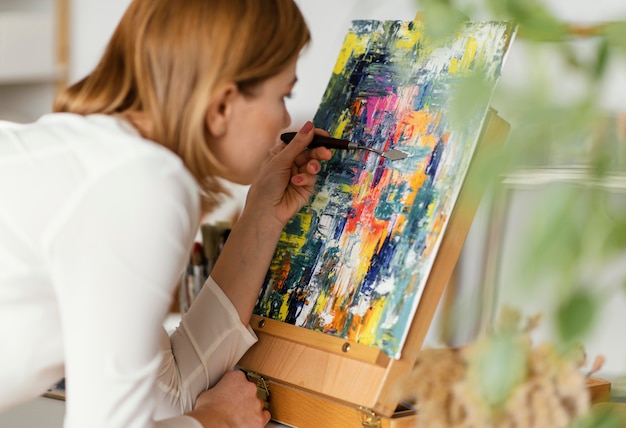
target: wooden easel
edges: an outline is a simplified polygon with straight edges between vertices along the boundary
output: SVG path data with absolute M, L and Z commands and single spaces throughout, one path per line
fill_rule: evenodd
M 256 379 L 261 390 L 269 390 L 269 408 L 273 418 L 281 423 L 302 428 L 390 427 L 397 428 L 414 426 L 417 416 L 412 409 L 403 407 L 395 390 L 396 382 L 412 370 L 444 290 L 451 276 L 479 203 L 479 196 L 468 185 L 476 174 L 476 160 L 505 141 L 510 125 L 492 110 L 487 115 L 474 157 L 439 249 L 399 359 L 392 359 L 378 349 L 314 331 L 255 315 L 251 324 L 260 340 L 240 361 L 238 365 Z

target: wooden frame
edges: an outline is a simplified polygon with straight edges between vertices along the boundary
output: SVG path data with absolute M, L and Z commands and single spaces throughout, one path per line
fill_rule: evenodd
M 270 396 L 269 405 L 273 418 L 284 423 L 301 427 L 332 427 L 369 426 L 368 420 L 377 419 L 379 426 L 398 427 L 415 416 L 411 410 L 399 408 L 400 400 L 394 390 L 396 381 L 412 370 L 444 290 L 451 276 L 480 200 L 474 189 L 467 190 L 476 173 L 476 159 L 505 140 L 510 126 L 492 110 L 487 115 L 474 157 L 434 263 L 412 323 L 400 359 L 393 359 L 377 349 L 318 332 L 253 315 L 252 325 L 260 341 L 239 361 L 240 368 L 259 375 L 269 384 Z
M 57 62 L 59 70 L 59 76 L 57 86 L 57 91 L 61 91 L 67 86 L 68 82 L 69 54 L 70 20 L 69 13 L 69 0 L 56 0 L 55 5 L 56 23 L 57 29 L 56 34 L 57 58 Z

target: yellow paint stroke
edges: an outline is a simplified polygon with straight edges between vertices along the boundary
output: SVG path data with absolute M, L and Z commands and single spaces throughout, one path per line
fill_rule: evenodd
M 279 317 L 278 319 L 283 321 L 286 320 L 288 312 L 289 307 L 288 303 L 289 299 L 291 293 L 285 293 L 282 297 L 282 303 L 280 306 Z
M 424 111 L 415 111 L 410 113 L 403 117 L 401 122 L 404 126 L 404 133 L 410 132 L 410 137 L 418 134 L 423 136 L 427 136 L 427 126 L 431 123 L 433 118 L 432 115 Z
M 362 283 L 366 276 L 370 267 L 369 261 L 370 261 L 379 244 L 382 239 L 382 234 L 380 230 L 373 230 L 369 233 L 365 233 L 362 240 L 359 242 L 352 242 L 356 245 L 358 245 L 358 250 L 360 257 L 359 261 L 354 267 L 351 279 L 353 283 L 358 284 Z M 355 232 L 359 234 L 363 232 Z M 349 240 L 344 239 L 344 242 Z M 359 226 L 363 228 L 363 225 Z
M 408 113 L 397 123 L 394 138 L 395 141 L 400 141 L 401 138 L 408 140 L 412 140 L 419 136 L 419 142 L 420 146 L 428 147 L 433 150 L 437 142 L 437 137 L 431 133 L 428 133 L 428 129 L 429 125 L 437 125 L 441 119 L 441 113 L 432 113 L 422 110 Z
M 347 125 L 351 122 L 351 114 L 349 110 L 343 110 L 338 120 L 337 119 L 337 124 L 333 132 L 332 136 L 336 138 L 341 138 Z
M 401 29 L 402 33 L 398 38 L 394 46 L 400 49 L 413 50 L 417 46 L 418 42 L 423 36 L 423 27 L 421 26 L 415 25 L 412 31 L 408 29 L 409 23 L 404 21 Z
M 425 167 L 421 167 L 415 174 L 410 177 L 409 181 L 411 189 L 421 189 L 427 176 L 424 172 Z M 416 191 L 410 192 L 407 196 L 405 203 L 406 206 L 414 206 L 416 196 L 420 192 Z
M 323 312 L 327 306 L 329 297 L 329 293 L 323 290 L 321 290 L 314 306 L 312 313 L 318 314 Z
M 346 299 L 342 296 L 338 296 L 337 300 L 334 303 L 332 309 L 333 317 L 332 321 L 324 326 L 324 332 L 342 331 L 343 328 L 346 324 L 348 312 L 345 308 L 343 308 L 346 304 Z
M 424 250 L 423 256 L 427 257 L 431 254 L 434 249 L 435 245 L 439 238 L 446 223 L 448 216 L 442 213 L 435 217 L 433 223 L 432 228 L 432 232 L 428 236 L 426 246 Z M 429 217 L 431 216 L 434 208 L 434 203 L 429 208 Z
M 380 321 L 385 308 L 386 299 L 382 298 L 374 300 L 356 331 L 357 335 L 353 340 L 357 340 L 361 343 L 372 344 L 376 343 L 376 332 L 380 324 Z
M 469 70 L 476 56 L 478 50 L 479 44 L 475 38 L 468 38 L 463 56 L 460 59 L 456 58 L 452 58 L 449 65 L 449 71 L 451 75 L 462 73 Z
M 306 232 L 310 229 L 313 217 L 313 215 L 302 212 L 296 214 L 299 218 L 302 229 L 305 233 L 297 234 L 291 234 L 287 233 L 283 230 L 281 234 L 281 241 L 289 243 L 294 245 L 295 249 L 299 250 L 306 244 L 307 236 Z
M 363 35 L 360 37 L 353 33 L 349 33 L 346 37 L 342 48 L 339 54 L 334 68 L 333 73 L 338 75 L 343 73 L 349 59 L 353 56 L 359 56 L 366 52 L 368 42 L 369 38 L 369 34 Z

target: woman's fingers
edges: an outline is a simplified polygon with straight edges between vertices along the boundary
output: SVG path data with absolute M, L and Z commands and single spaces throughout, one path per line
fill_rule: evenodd
M 292 183 L 301 186 L 311 185 L 315 183 L 316 178 L 322 167 L 320 160 L 314 158 L 310 158 L 301 166 L 297 166 L 297 162 L 292 168 Z M 322 150 L 318 157 L 323 160 L 328 160 L 332 155 L 329 149 L 321 148 Z
M 300 173 L 302 174 L 296 174 L 292 175 L 291 182 L 293 184 L 300 187 L 313 186 L 315 183 L 316 179 L 316 175 L 312 174 L 306 174 Z
M 321 165 L 320 161 L 313 159 L 306 163 L 305 168 L 305 172 L 309 173 L 310 174 L 317 174 L 319 173 L 321 169 Z
M 294 159 L 299 153 L 303 152 L 306 148 L 311 142 L 313 138 L 314 134 L 314 127 L 313 122 L 307 121 L 303 126 L 296 134 L 292 140 L 286 145 L 284 145 L 283 151 L 287 155 L 292 155 Z
M 285 155 L 292 157 L 293 161 L 298 167 L 302 167 L 312 158 L 320 160 L 329 160 L 333 153 L 327 148 L 321 147 L 305 150 L 312 140 L 315 134 L 329 136 L 328 132 L 318 128 L 314 128 L 312 123 L 309 120 L 296 134 L 289 144 L 279 143 L 271 150 L 270 154 L 277 154 L 285 149 Z
M 332 157 L 332 152 L 330 149 L 323 147 L 318 147 L 312 149 L 306 150 L 296 156 L 294 163 L 298 168 L 306 167 L 310 164 L 315 164 L 320 165 L 319 161 L 328 160 Z

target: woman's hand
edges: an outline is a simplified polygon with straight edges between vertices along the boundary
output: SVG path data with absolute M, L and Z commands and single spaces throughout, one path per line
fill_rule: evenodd
M 246 208 L 273 216 L 284 225 L 294 215 L 309 201 L 313 191 L 317 175 L 321 169 L 321 160 L 329 160 L 333 153 L 328 149 L 323 147 L 307 150 L 306 148 L 312 140 L 314 133 L 329 135 L 326 131 L 315 129 L 311 122 L 307 122 L 288 145 L 281 142 L 272 149 L 270 156 L 264 164 L 257 178 L 250 188 L 246 203 Z
M 315 131 L 312 123 L 308 121 L 288 145 L 281 143 L 274 148 L 248 192 L 245 208 L 232 230 L 211 273 L 213 278 L 235 307 L 243 323 L 248 324 L 262 284 L 282 231 L 287 221 L 307 203 L 313 192 L 317 174 L 321 169 L 321 160 L 329 160 L 333 154 L 329 149 L 322 147 L 307 150 L 315 132 L 326 133 L 321 130 Z
M 226 373 L 214 387 L 201 393 L 197 399 L 193 411 L 187 414 L 197 419 L 204 427 L 220 428 L 224 427 L 257 428 L 264 428 L 270 420 L 270 413 L 263 409 L 263 403 L 257 396 L 257 388 L 255 384 L 247 380 L 245 374 L 238 370 Z

